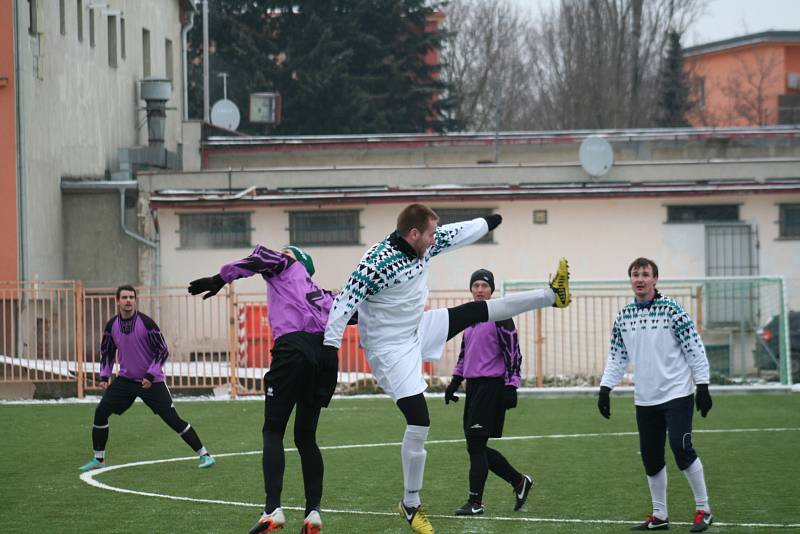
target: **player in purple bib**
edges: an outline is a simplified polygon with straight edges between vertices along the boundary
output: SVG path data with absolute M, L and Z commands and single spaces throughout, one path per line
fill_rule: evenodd
M 455 515 L 464 516 L 480 515 L 484 513 L 483 493 L 489 470 L 507 482 L 514 488 L 515 501 L 514 510 L 519 510 L 523 506 L 534 483 L 532 478 L 517 471 L 500 452 L 487 446 L 488 439 L 502 437 L 506 409 L 516 408 L 522 358 L 515 324 L 511 318 L 501 321 L 480 323 L 466 329 L 463 335 L 459 357 L 453 371 L 453 376 L 445 394 L 445 403 L 457 402 L 459 398 L 455 394 L 463 380 L 467 379 L 463 424 L 470 462 L 469 477 L 469 494 L 467 502 L 455 511 Z M 472 274 L 470 280 L 470 290 L 475 301 L 485 301 L 490 299 L 495 287 L 493 272 L 480 268 Z
M 106 325 L 101 344 L 100 386 L 105 392 L 95 412 L 92 434 L 94 459 L 79 468 L 84 472 L 102 467 L 105 462 L 105 449 L 109 434 L 109 418 L 112 413 L 120 415 L 126 411 L 138 397 L 188 444 L 200 457 L 200 468 L 209 468 L 216 462 L 207 451 L 193 427 L 178 415 L 170 393 L 164 382 L 163 365 L 168 355 L 168 348 L 159 327 L 151 318 L 136 309 L 137 297 L 135 287 L 124 285 L 116 289 L 116 301 L 119 313 L 110 319 Z M 115 361 L 119 362 L 118 377 L 109 384 Z
M 226 284 L 240 278 L 260 275 L 266 283 L 270 325 L 275 339 L 270 369 L 264 377 L 265 401 L 262 462 L 266 499 L 264 511 L 250 533 L 265 532 L 283 528 L 285 517 L 281 507 L 281 496 L 285 464 L 283 440 L 290 415 L 296 406 L 294 441 L 300 455 L 305 490 L 306 508 L 302 534 L 316 534 L 321 530 L 320 506 L 323 488 L 323 459 L 316 441 L 316 431 L 322 407 L 328 406 L 337 385 L 338 359 L 336 352 L 322 354 L 323 335 L 333 299 L 332 293 L 322 289 L 311 280 L 315 270 L 311 256 L 298 247 L 288 246 L 281 252 L 258 245 L 248 257 L 223 265 L 218 275 L 191 281 L 188 291 L 194 295 L 205 293 L 204 299 L 213 296 Z

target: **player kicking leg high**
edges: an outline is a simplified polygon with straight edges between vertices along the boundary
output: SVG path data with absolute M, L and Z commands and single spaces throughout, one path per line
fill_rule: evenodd
M 399 510 L 415 533 L 433 534 L 434 530 L 421 505 L 419 493 L 422 487 L 426 453 L 424 446 L 430 426 L 429 414 L 423 393 L 427 386 L 422 373 L 422 357 L 434 359 L 440 357 L 446 341 L 472 324 L 483 321 L 499 321 L 534 308 L 553 305 L 564 307 L 570 304 L 566 261 L 562 262 L 557 284 L 551 289 L 520 293 L 490 302 L 471 302 L 455 308 L 424 312 L 428 292 L 427 279 L 430 260 L 440 253 L 473 243 L 500 224 L 502 219 L 498 214 L 438 227 L 438 217 L 432 209 L 419 204 L 411 204 L 400 213 L 395 231 L 367 251 L 334 301 L 326 327 L 324 352 L 335 353 L 340 345 L 347 320 L 358 310 L 360 338 L 372 371 L 380 387 L 394 400 L 406 419 L 406 428 L 401 445 L 404 491 Z

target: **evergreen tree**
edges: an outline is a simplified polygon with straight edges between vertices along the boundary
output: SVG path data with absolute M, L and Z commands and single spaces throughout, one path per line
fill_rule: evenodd
M 442 131 L 455 128 L 447 113 L 453 108 L 453 99 L 443 98 L 449 88 L 438 76 L 439 65 L 429 65 L 425 60 L 428 51 L 439 49 L 446 35 L 440 31 L 425 31 L 427 19 L 436 11 L 437 5 L 430 5 L 424 0 L 230 0 L 210 3 L 210 34 L 216 48 L 211 60 L 215 100 L 221 95 L 220 82 L 214 79 L 214 72 L 229 71 L 228 97 L 237 102 L 246 120 L 249 92 L 278 91 L 282 98 L 282 121 L 271 133 L 289 135 Z M 194 67 L 191 88 L 193 109 L 200 109 L 202 100 L 202 64 Z M 192 49 L 202 56 L 202 30 L 192 31 Z M 252 133 L 266 133 L 266 127 L 244 121 L 240 130 Z
M 683 61 L 683 51 L 680 41 L 681 35 L 675 31 L 670 31 L 668 38 L 669 44 L 666 56 L 663 61 L 659 77 L 659 111 L 657 115 L 657 125 L 661 127 L 686 127 L 690 125 L 686 118 L 686 114 L 692 107 L 689 97 L 690 92 L 688 76 L 684 70 Z

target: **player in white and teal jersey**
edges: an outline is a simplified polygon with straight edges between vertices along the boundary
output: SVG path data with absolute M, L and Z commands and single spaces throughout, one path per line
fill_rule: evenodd
M 430 424 L 427 406 L 423 394 L 427 386 L 422 373 L 422 358 L 439 359 L 446 341 L 472 324 L 506 319 L 528 310 L 548 306 L 566 307 L 569 303 L 567 263 L 562 259 L 550 289 L 526 292 L 487 302 L 470 302 L 458 307 L 424 312 L 428 294 L 427 280 L 430 260 L 437 255 L 475 242 L 502 222 L 502 217 L 497 214 L 438 227 L 438 217 L 434 211 L 422 204 L 411 204 L 400 213 L 395 231 L 367 251 L 334 301 L 326 327 L 323 350 L 334 353 L 340 346 L 345 326 L 352 315 L 358 310 L 360 339 L 372 371 L 379 385 L 396 403 L 405 416 L 407 424 L 401 449 L 404 480 L 404 496 L 398 508 L 416 533 L 433 534 L 433 528 L 420 507 L 419 492 L 422 486 L 426 452 L 424 447 Z
M 632 530 L 669 530 L 667 507 L 667 475 L 665 463 L 665 439 L 667 435 L 676 463 L 687 479 L 695 497 L 696 507 L 691 532 L 705 531 L 713 520 L 706 488 L 703 466 L 692 445 L 692 417 L 694 405 L 704 418 L 713 405 L 708 391 L 709 367 L 704 346 L 692 320 L 678 302 L 657 292 L 658 266 L 648 258 L 636 258 L 627 269 L 635 300 L 621 309 L 614 322 L 607 364 L 601 382 L 598 407 L 603 417 L 610 418 L 610 392 L 621 380 L 629 363 L 634 367 L 634 399 L 641 454 L 652 499 L 652 512 L 643 523 L 634 526 Z

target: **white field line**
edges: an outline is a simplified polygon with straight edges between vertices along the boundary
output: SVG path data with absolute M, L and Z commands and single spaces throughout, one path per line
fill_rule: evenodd
M 140 461 L 125 464 L 108 466 L 81 474 L 80 479 L 91 486 L 101 489 L 122 493 L 180 501 L 259 508 L 263 504 L 185 497 L 133 490 L 111 486 L 94 479 L 98 475 L 118 469 L 163 463 L 196 460 L 197 456 Z M 491 517 L 469 517 L 468 521 L 508 521 L 538 523 L 566 523 L 615 524 L 634 524 L 636 520 L 583 519 L 571 518 L 514 517 L 495 516 Z M 495 440 L 523 440 L 631 436 L 639 435 L 636 431 L 635 432 L 559 434 L 503 437 Z M 800 431 L 800 428 L 783 428 L 715 429 L 694 431 L 700 433 L 788 432 Z M 800 524 L 715 522 L 714 525 L 723 526 L 754 528 L 799 528 Z M 401 446 L 400 442 L 360 444 L 333 446 L 321 446 L 320 450 L 333 450 Z M 326 508 L 323 513 L 330 513 L 381 516 L 396 516 L 396 513 Z M 241 452 L 215 454 L 214 458 L 261 454 L 262 450 Z M 464 439 L 450 439 L 448 440 L 432 440 L 425 443 L 430 445 L 437 444 L 462 443 Z M 431 517 L 446 519 L 458 519 L 451 515 L 427 514 Z M 676 525 L 690 525 L 690 522 L 670 522 Z M 303 508 L 285 506 L 290 510 L 303 510 Z M 293 447 L 285 451 L 297 451 Z

